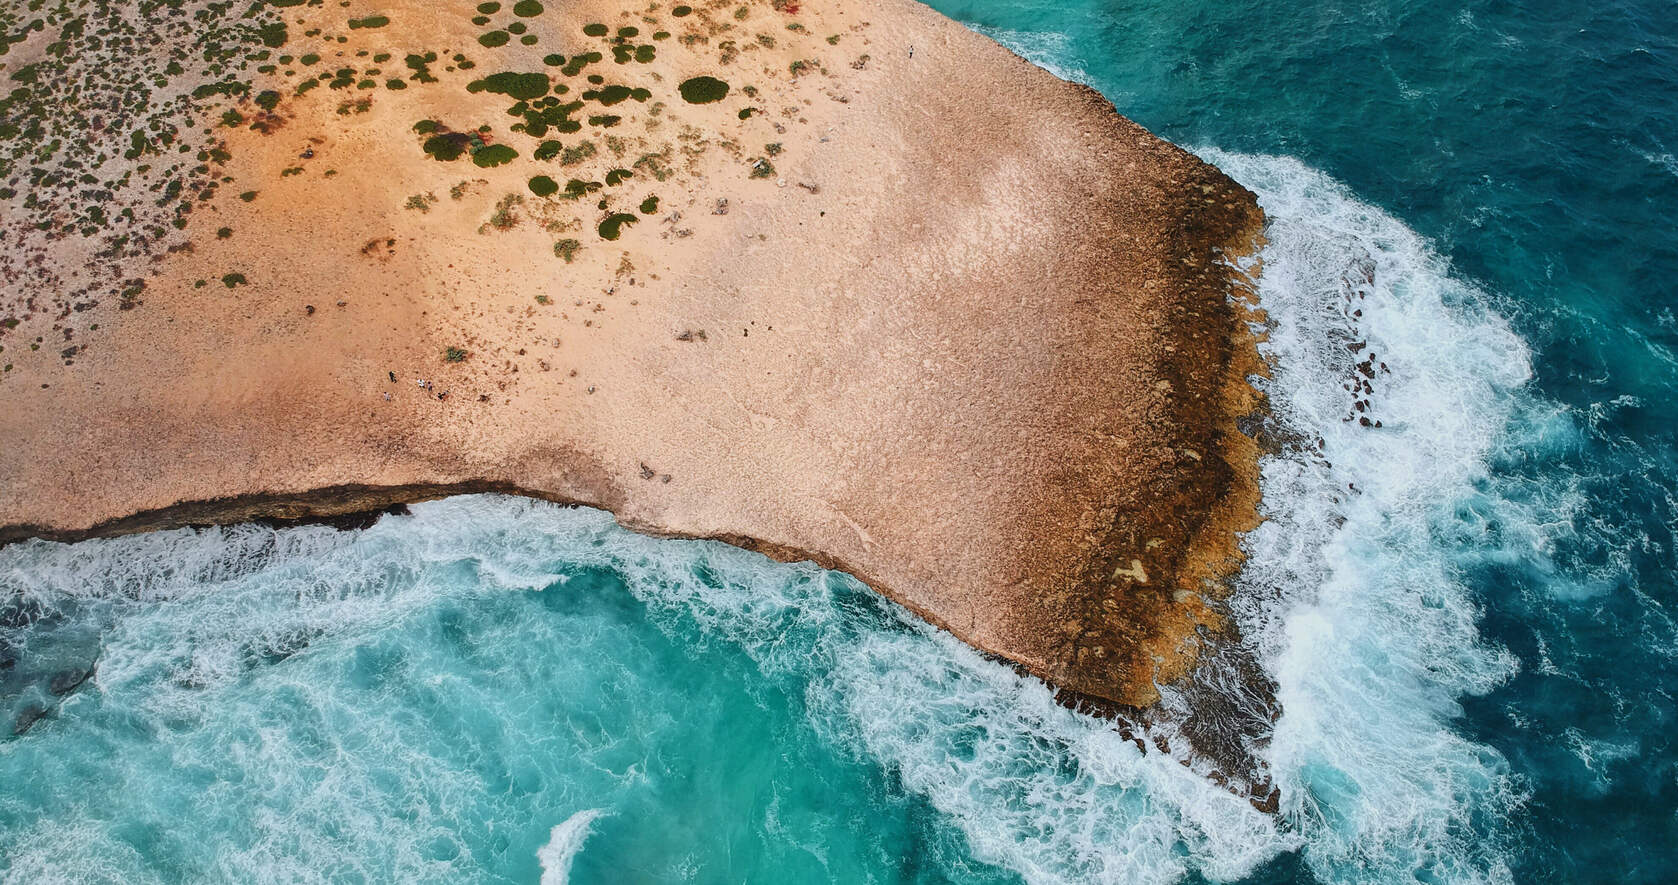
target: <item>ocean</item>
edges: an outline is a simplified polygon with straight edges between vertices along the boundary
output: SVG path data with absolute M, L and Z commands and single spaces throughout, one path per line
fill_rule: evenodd
M 434 501 L 360 531 L 251 526 L 0 549 L 0 744 L 0 881 L 79 882 L 1667 882 L 1678 880 L 1678 480 L 1678 224 L 1678 13 L 1666 2 L 1544 3 L 939 1 L 932 5 L 1060 75 L 1098 88 L 1126 115 L 1216 164 L 1256 193 L 1270 220 L 1259 288 L 1274 375 L 1262 381 L 1289 446 L 1263 463 L 1266 523 L 1245 539 L 1250 559 L 1232 603 L 1283 708 L 1266 756 L 1283 795 L 1275 816 L 1053 702 L 1047 688 L 923 625 L 846 576 L 709 543 L 652 540 L 621 530 L 603 513 L 493 496 Z

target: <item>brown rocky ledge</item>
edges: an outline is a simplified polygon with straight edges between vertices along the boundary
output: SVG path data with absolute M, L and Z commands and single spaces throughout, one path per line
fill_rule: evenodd
M 906 0 L 799 3 L 701 4 L 681 18 L 655 4 L 560 3 L 526 20 L 539 45 L 484 46 L 470 3 L 361 3 L 283 8 L 292 53 L 318 52 L 321 68 L 369 64 L 366 56 L 435 51 L 429 81 L 398 88 L 294 90 L 297 74 L 255 74 L 250 93 L 201 112 L 219 142 L 220 195 L 195 207 L 179 247 L 145 266 L 144 290 L 98 295 L 98 270 L 81 238 L 6 239 L 0 361 L 14 364 L 0 383 L 0 543 L 31 536 L 64 540 L 190 524 L 337 514 L 466 491 L 502 491 L 600 507 L 648 534 L 714 539 L 847 571 L 964 640 L 1081 695 L 1144 706 L 1193 664 L 1204 635 L 1221 627 L 1212 600 L 1237 561 L 1236 534 L 1256 521 L 1255 448 L 1234 426 L 1255 404 L 1245 376 L 1259 368 L 1226 260 L 1252 249 L 1262 220 L 1253 196 L 1212 167 L 1121 117 L 1097 92 L 1058 80 L 983 37 Z M 475 78 L 499 71 L 547 71 L 577 98 L 589 72 L 653 93 L 612 107 L 618 123 L 556 136 L 566 150 L 592 143 L 592 155 L 534 159 L 539 139 L 508 130 L 507 96 L 464 88 Z M 588 23 L 672 33 L 649 62 L 605 60 L 569 78 L 542 57 L 586 53 Z M 467 132 L 486 122 L 519 159 L 493 168 L 427 157 L 413 126 L 426 119 Z M 619 166 L 635 176 L 570 200 L 531 192 L 532 175 L 601 183 Z M 729 97 L 711 104 L 684 103 L 675 86 L 701 74 L 728 81 Z M 52 207 L 21 208 L 28 188 L 4 204 L 12 220 L 50 217 Z M 266 76 L 285 97 L 270 113 L 253 106 Z M 639 219 L 608 240 L 598 223 L 619 211 Z M 12 47 L 13 72 L 52 34 Z M 213 126 L 226 108 L 264 126 Z M 378 13 L 389 25 L 345 27 Z

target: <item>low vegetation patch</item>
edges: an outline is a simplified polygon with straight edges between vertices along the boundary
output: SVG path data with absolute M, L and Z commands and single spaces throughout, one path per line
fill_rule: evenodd
M 493 229 L 504 232 L 516 226 L 520 221 L 515 208 L 523 202 L 523 196 L 509 193 L 499 200 L 487 223 Z
M 585 141 L 571 147 L 565 148 L 561 154 L 560 159 L 561 165 L 568 166 L 577 164 L 596 155 L 598 149 L 592 141 Z

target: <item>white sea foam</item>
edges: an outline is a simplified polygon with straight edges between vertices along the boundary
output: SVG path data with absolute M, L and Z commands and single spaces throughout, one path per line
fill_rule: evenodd
M 595 820 L 608 812 L 597 808 L 577 812 L 551 829 L 549 842 L 537 852 L 543 871 L 540 881 L 541 885 L 567 885 L 571 869 L 576 857 L 582 850 Z
M 1045 69 L 1061 79 L 1093 86 L 1092 78 L 1072 52 L 1072 40 L 1067 34 L 1053 31 L 1031 31 L 969 25 L 971 29 L 1001 44 L 1020 56 Z
M 1168 882 L 1195 868 L 1219 878 L 1233 878 L 1297 841 L 1240 799 L 1159 755 L 1145 756 L 1101 723 L 1057 706 L 1042 683 L 1018 676 L 868 594 L 849 578 L 805 565 L 782 565 L 740 550 L 709 543 L 655 541 L 620 530 L 605 514 L 506 498 L 478 497 L 419 504 L 412 519 L 390 520 L 356 536 L 254 527 L 167 533 L 71 546 L 31 544 L 0 550 L 0 584 L 58 600 L 99 600 L 137 611 L 188 601 L 184 616 L 118 618 L 107 639 L 108 659 L 100 678 L 112 693 L 141 689 L 157 714 L 189 721 L 228 713 L 207 699 L 243 680 L 250 653 L 286 653 L 328 633 L 365 634 L 366 628 L 398 623 L 450 593 L 497 594 L 529 588 L 528 576 L 559 568 L 611 568 L 672 629 L 694 622 L 745 650 L 768 677 L 792 675 L 807 685 L 805 702 L 818 731 L 840 749 L 884 767 L 948 818 L 967 837 L 976 858 L 1016 870 L 1029 882 Z M 421 857 L 432 832 L 380 829 L 376 787 L 359 771 L 326 768 L 286 743 L 263 743 L 261 771 L 265 793 L 308 796 L 306 815 L 252 821 L 266 838 L 221 855 L 219 870 L 229 878 L 320 878 L 308 870 L 360 868 L 360 861 L 334 857 L 337 845 L 306 838 L 313 821 L 365 836 L 364 848 L 413 880 L 432 876 L 437 866 Z M 298 684 L 294 689 L 323 722 L 354 714 L 328 685 Z M 465 802 L 473 783 L 418 755 L 412 775 Z M 116 847 L 108 839 L 83 841 L 75 856 L 92 857 Z M 387 726 L 362 720 L 375 741 Z M 43 830 L 30 838 L 59 841 Z M 454 580 L 467 568 L 473 581 Z
M 625 574 L 632 592 L 669 616 L 697 620 L 713 633 L 737 642 L 767 675 L 795 672 L 808 681 L 806 703 L 819 731 L 835 743 L 884 767 L 942 812 L 965 834 L 976 858 L 1018 871 L 1029 882 L 1165 882 L 1196 868 L 1218 879 L 1236 878 L 1297 840 L 1247 803 L 1159 754 L 1145 756 L 1101 722 L 1063 709 L 1041 683 L 985 659 L 957 641 L 871 599 L 853 580 L 806 565 L 787 566 L 716 544 L 652 541 L 622 532 L 597 515 L 480 498 L 432 505 L 479 509 L 539 529 L 526 537 L 568 535 L 566 561 L 608 566 Z M 544 545 L 499 550 L 497 558 L 517 569 L 554 553 Z
M 1501 532 L 1541 549 L 1549 530 L 1544 517 L 1500 498 L 1485 463 L 1523 400 L 1530 371 L 1528 350 L 1477 289 L 1456 278 L 1428 243 L 1389 214 L 1358 200 L 1332 179 L 1291 159 L 1204 150 L 1201 154 L 1257 193 L 1269 219 L 1259 298 L 1271 321 L 1266 349 L 1275 375 L 1261 383 L 1285 427 L 1321 442 L 1320 451 L 1270 458 L 1262 469 L 1267 522 L 1245 539 L 1250 555 L 1237 605 L 1244 629 L 1277 681 L 1283 710 L 1270 751 L 1287 818 L 1307 839 L 1306 855 L 1319 874 L 1334 880 L 1436 878 L 1451 881 L 1508 880 L 1495 826 L 1523 802 L 1522 787 L 1496 752 L 1460 737 L 1451 727 L 1461 695 L 1487 692 L 1516 672 L 1514 656 L 1479 640 L 1478 610 L 1457 571 L 1493 519 L 1507 523 Z M 1372 380 L 1355 365 L 1371 354 Z
M 1525 789 L 1494 750 L 1463 739 L 1451 728 L 1462 695 L 1484 693 L 1512 676 L 1519 664 L 1509 652 L 1481 643 L 1474 600 L 1458 578 L 1461 565 L 1499 555 L 1548 571 L 1550 551 L 1585 501 L 1574 488 L 1527 489 L 1528 504 L 1505 496 L 1485 465 L 1515 422 L 1531 422 L 1546 409 L 1525 387 L 1530 375 L 1528 348 L 1478 291 L 1400 219 L 1359 200 L 1339 183 L 1291 158 L 1200 149 L 1199 153 L 1256 193 L 1269 221 L 1258 292 L 1271 322 L 1264 350 L 1274 366 L 1274 377 L 1260 382 L 1286 429 L 1321 446 L 1265 460 L 1261 482 L 1267 521 L 1243 543 L 1249 557 L 1233 607 L 1265 670 L 1277 681 L 1283 712 L 1267 755 L 1283 795 L 1283 814 L 1320 877 L 1338 881 L 1382 881 L 1420 877 L 1453 881 L 1508 880 L 1497 825 L 1522 805 Z M 985 31 L 1023 56 L 1070 80 L 1065 40 L 1018 32 Z M 1363 395 L 1350 388 L 1362 357 L 1386 366 Z M 1577 430 L 1562 416 L 1550 428 L 1565 435 Z
M 1497 497 L 1484 463 L 1523 392 L 1528 358 L 1523 344 L 1413 231 L 1292 159 L 1202 152 L 1258 193 L 1270 220 L 1260 288 L 1276 375 L 1264 383 L 1284 424 L 1322 447 L 1266 460 L 1263 481 L 1268 521 L 1246 539 L 1250 558 L 1235 610 L 1278 686 L 1283 713 L 1268 755 L 1284 799 L 1279 821 L 1161 754 L 1144 755 L 1101 723 L 1056 706 L 1046 689 L 870 597 L 846 577 L 709 543 L 654 541 L 619 530 L 605 514 L 490 496 L 432 502 L 358 533 L 251 526 L 64 545 L 22 544 L 0 551 L 0 586 L 48 609 L 93 602 L 138 611 L 189 604 L 190 618 L 116 618 L 100 666 L 100 685 L 144 691 L 149 720 L 168 725 L 226 713 L 205 699 L 245 678 L 251 657 L 292 655 L 320 636 L 396 623 L 463 593 L 484 596 L 537 589 L 574 568 L 612 569 L 665 625 L 693 625 L 741 647 L 765 676 L 797 675 L 814 728 L 834 746 L 887 771 L 963 833 L 975 858 L 1013 870 L 1029 882 L 1171 882 L 1193 871 L 1219 882 L 1239 878 L 1279 852 L 1299 848 L 1325 881 L 1508 880 L 1493 830 L 1523 799 L 1503 759 L 1452 730 L 1460 696 L 1488 690 L 1515 671 L 1513 657 L 1478 640 L 1474 603 L 1455 577 L 1459 558 L 1495 515 L 1502 540 L 1542 549 L 1552 539 L 1541 516 Z M 260 722 L 229 754 L 288 753 L 238 789 L 304 797 L 293 813 L 250 820 L 251 840 L 218 853 L 219 879 L 310 881 L 340 874 L 447 880 L 447 818 L 426 817 L 397 833 L 381 787 L 351 767 L 323 767 L 303 749 L 264 740 Z M 52 829 L 48 821 L 14 839 L 13 877 L 48 879 L 71 861 L 127 867 L 123 846 L 95 827 Z M 360 722 L 358 740 L 384 740 L 383 730 L 319 683 L 291 687 L 321 723 Z M 477 782 L 422 754 L 403 764 L 445 807 L 469 802 Z M 1354 397 L 1342 386 L 1369 349 L 1387 366 L 1366 397 L 1381 429 L 1346 421 Z M 554 829 L 541 858 L 547 873 L 569 868 L 594 818 L 581 811 Z M 602 769 L 634 772 L 636 760 L 611 757 L 612 735 L 599 735 Z
M 1645 150 L 1630 146 L 1632 150 L 1648 162 L 1657 166 L 1669 174 L 1678 177 L 1678 157 L 1675 157 L 1674 153 L 1666 149 L 1664 144 L 1657 139 L 1655 149 Z

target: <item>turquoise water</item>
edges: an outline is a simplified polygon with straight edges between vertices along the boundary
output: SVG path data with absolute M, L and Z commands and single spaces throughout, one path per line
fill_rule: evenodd
M 1094 85 L 1137 121 L 1209 158 L 1257 193 L 1271 219 L 1261 290 L 1277 372 L 1265 384 L 1287 429 L 1324 440 L 1320 456 L 1292 451 L 1265 463 L 1266 524 L 1247 539 L 1251 562 L 1234 604 L 1284 708 L 1266 758 L 1283 790 L 1282 814 L 1269 818 L 1161 754 L 1144 755 L 1097 723 L 1054 706 L 1045 690 L 909 619 L 844 577 L 708 544 L 651 541 L 616 529 L 604 515 L 494 497 L 437 501 L 358 533 L 253 527 L 0 550 L 0 697 L 6 716 L 45 711 L 22 736 L 0 738 L 0 877 L 6 881 L 1031 882 L 1665 882 L 1678 878 L 1677 684 L 1678 425 L 1665 410 L 1678 391 L 1678 14 L 1661 2 L 1548 4 L 940 2 L 933 4 L 1062 75 Z M 1371 350 L 1387 365 L 1367 394 L 1380 431 L 1347 422 L 1356 360 Z

